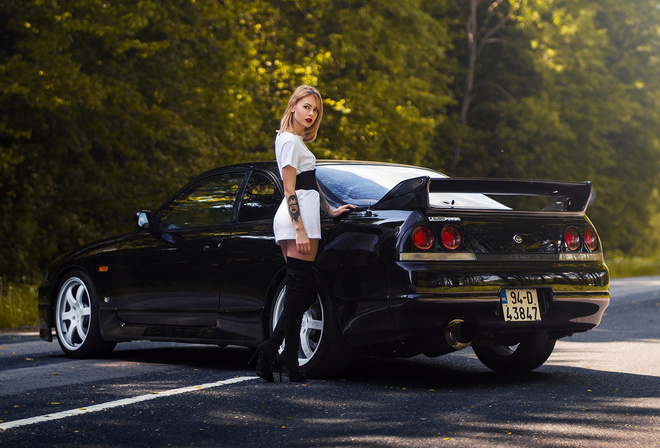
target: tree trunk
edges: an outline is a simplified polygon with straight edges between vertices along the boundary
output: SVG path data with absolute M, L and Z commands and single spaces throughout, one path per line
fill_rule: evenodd
M 465 87 L 465 91 L 461 103 L 458 123 L 459 127 L 457 136 L 454 145 L 454 149 L 449 174 L 453 175 L 459 162 L 462 148 L 463 136 L 467 123 L 467 116 L 472 98 L 474 87 L 474 82 L 478 49 L 477 48 L 477 10 L 478 0 L 470 0 L 470 12 L 466 24 L 466 28 L 468 56 L 468 66 L 466 74 Z

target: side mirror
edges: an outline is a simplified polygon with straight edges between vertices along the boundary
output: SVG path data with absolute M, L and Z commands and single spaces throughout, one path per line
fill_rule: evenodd
M 147 210 L 137 212 L 134 218 L 134 225 L 140 230 L 146 230 L 150 229 L 151 225 L 151 211 Z

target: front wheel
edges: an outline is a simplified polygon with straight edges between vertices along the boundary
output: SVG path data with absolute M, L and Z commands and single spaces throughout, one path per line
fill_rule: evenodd
M 325 377 L 337 375 L 347 367 L 351 360 L 351 351 L 342 334 L 340 326 L 332 301 L 327 293 L 321 292 L 315 301 L 303 315 L 300 334 L 299 363 L 302 372 L 309 377 Z M 271 334 L 283 312 L 286 292 L 285 282 L 282 282 L 277 290 L 271 311 L 270 328 Z
M 93 284 L 88 275 L 81 271 L 73 271 L 63 280 L 59 288 L 55 308 L 55 324 L 58 341 L 65 354 L 70 357 L 79 358 L 102 356 L 110 353 L 115 348 L 116 342 L 106 341 L 101 337 L 97 297 Z
M 555 346 L 556 340 L 548 338 L 548 334 L 545 332 L 526 334 L 517 345 L 513 346 L 502 345 L 498 346 L 473 346 L 473 350 L 480 361 L 489 368 L 495 371 L 505 373 L 521 373 L 533 370 L 541 366 L 550 356 Z

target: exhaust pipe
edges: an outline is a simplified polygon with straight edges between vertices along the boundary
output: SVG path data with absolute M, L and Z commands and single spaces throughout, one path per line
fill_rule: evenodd
M 445 339 L 449 346 L 456 350 L 461 350 L 470 346 L 479 336 L 479 324 L 473 321 L 465 321 L 462 319 L 453 319 L 447 326 L 445 330 Z

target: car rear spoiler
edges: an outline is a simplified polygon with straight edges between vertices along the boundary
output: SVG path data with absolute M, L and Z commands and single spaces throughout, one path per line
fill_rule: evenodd
M 409 179 L 401 182 L 393 188 L 375 204 L 371 206 L 372 210 L 392 209 L 407 210 L 434 208 L 430 205 L 429 198 L 430 193 L 454 193 L 477 194 L 485 195 L 497 201 L 497 196 L 538 197 L 548 199 L 547 206 L 535 211 L 558 212 L 568 212 L 584 214 L 591 199 L 593 190 L 591 182 L 574 182 L 516 179 L 472 178 L 445 178 L 439 179 L 426 176 Z

